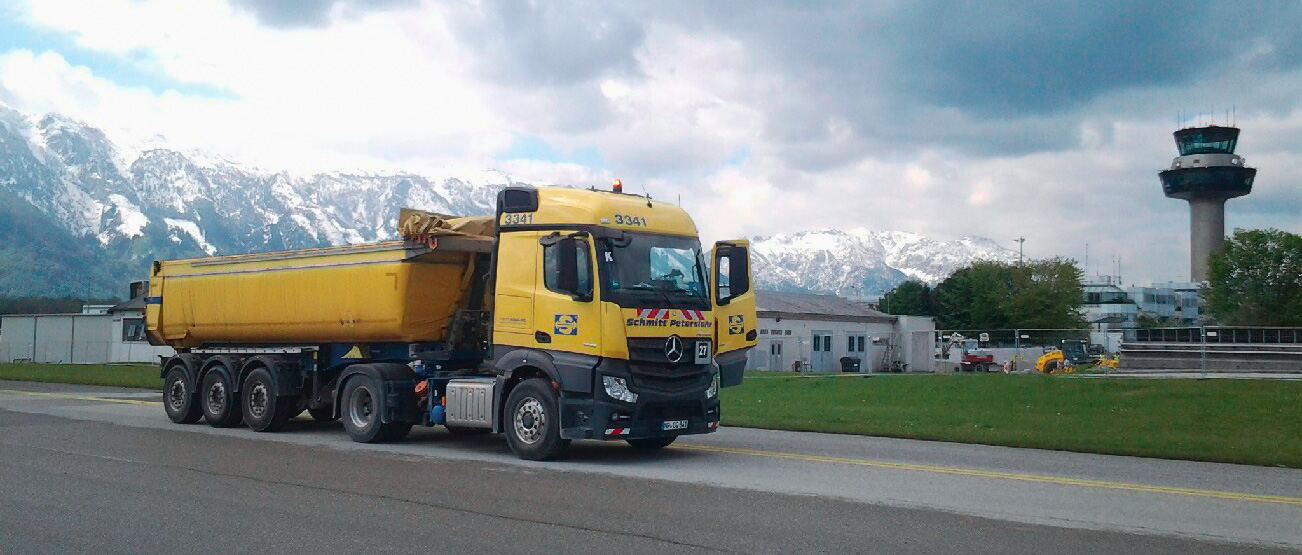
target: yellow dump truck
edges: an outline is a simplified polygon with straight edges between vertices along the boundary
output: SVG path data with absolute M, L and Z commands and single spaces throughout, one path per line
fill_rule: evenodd
M 364 443 L 404 438 L 414 425 L 443 426 L 451 433 L 502 433 L 517 456 L 538 461 L 558 456 L 573 439 L 625 440 L 637 449 L 661 449 L 680 435 L 714 432 L 720 419 L 719 388 L 740 384 L 747 353 L 756 343 L 756 320 L 747 241 L 722 241 L 703 253 L 692 218 L 677 206 L 618 191 L 507 187 L 498 194 L 496 218 L 481 226 L 470 220 L 416 219 L 406 240 L 316 249 L 154 262 L 148 287 L 145 328 L 152 343 L 175 347 L 178 354 L 161 362 L 165 410 L 172 421 L 226 427 L 244 424 L 257 431 L 274 431 L 305 410 L 318 420 L 340 419 L 351 438 Z

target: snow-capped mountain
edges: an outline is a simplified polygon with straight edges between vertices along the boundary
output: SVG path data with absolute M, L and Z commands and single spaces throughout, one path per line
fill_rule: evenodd
M 120 296 L 126 281 L 142 278 L 153 259 L 312 247 L 390 239 L 396 236 L 396 219 L 401 206 L 457 215 L 491 215 L 497 189 L 514 182 L 508 175 L 492 170 L 437 177 L 412 173 L 323 173 L 307 176 L 259 169 L 204 154 L 158 147 L 125 154 L 98 129 L 53 113 L 36 120 L 0 104 L 0 203 L 21 215 L 24 224 L 80 248 L 90 243 L 101 258 L 99 271 L 106 279 L 101 284 L 91 280 L 55 287 L 53 282 L 78 273 L 62 267 L 55 280 L 1 264 L 0 294 L 23 295 L 64 294 Z M 16 258 L 25 238 L 14 235 L 17 223 L 0 219 L 0 252 Z
M 410 173 L 323 173 L 304 175 L 255 168 L 205 153 L 179 150 L 158 142 L 119 148 L 99 129 L 57 114 L 34 119 L 0 104 L 0 295 L 63 295 L 121 297 L 128 281 L 144 278 L 152 260 L 219 254 L 247 253 L 393 239 L 400 207 L 413 207 L 453 215 L 491 215 L 497 190 L 515 182 L 508 175 L 492 170 L 433 176 Z M 986 239 L 970 238 L 944 242 L 909 233 L 825 230 L 755 239 L 755 277 L 760 288 L 862 295 L 880 294 L 909 277 L 935 283 L 974 259 L 1014 260 L 1016 255 Z
M 1016 262 L 1017 254 L 986 238 L 966 237 L 952 241 L 939 241 L 918 234 L 892 231 L 876 232 L 860 228 L 848 231 L 833 230 L 809 231 L 753 238 L 752 255 L 757 288 L 787 291 L 805 291 L 853 296 L 878 296 L 907 279 L 919 280 L 934 285 L 955 271 L 977 260 Z

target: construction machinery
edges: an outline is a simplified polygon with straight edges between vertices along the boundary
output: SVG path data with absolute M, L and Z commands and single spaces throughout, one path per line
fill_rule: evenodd
M 1086 341 L 1081 340 L 1062 340 L 1059 347 L 1051 350 L 1040 356 L 1036 363 L 1036 371 L 1043 374 L 1064 373 L 1073 373 L 1077 367 L 1090 365 L 1093 360 L 1087 351 Z

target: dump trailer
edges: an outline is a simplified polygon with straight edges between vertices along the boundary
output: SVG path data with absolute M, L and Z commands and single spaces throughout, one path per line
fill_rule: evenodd
M 161 361 L 165 411 L 173 422 L 276 431 L 304 410 L 317 420 L 339 420 L 355 442 L 402 440 L 414 425 L 442 426 L 453 434 L 502 433 L 517 456 L 535 461 L 555 457 L 574 439 L 623 440 L 639 450 L 667 447 L 677 436 L 715 432 L 720 418 L 719 388 L 740 384 L 747 354 L 757 341 L 748 241 L 721 241 L 704 253 L 692 220 L 680 207 L 620 191 L 508 187 L 498 193 L 496 216 L 485 222 L 441 218 L 425 213 L 402 214 L 403 240 L 326 248 L 154 262 L 146 300 L 146 330 L 152 344 L 173 346 L 178 354 Z

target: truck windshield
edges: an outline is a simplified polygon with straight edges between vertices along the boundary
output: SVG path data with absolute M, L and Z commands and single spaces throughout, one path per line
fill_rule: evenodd
M 638 233 L 626 233 L 622 240 L 603 240 L 600 256 L 603 298 L 623 306 L 660 307 L 709 308 L 708 289 L 700 244 L 696 238 Z

